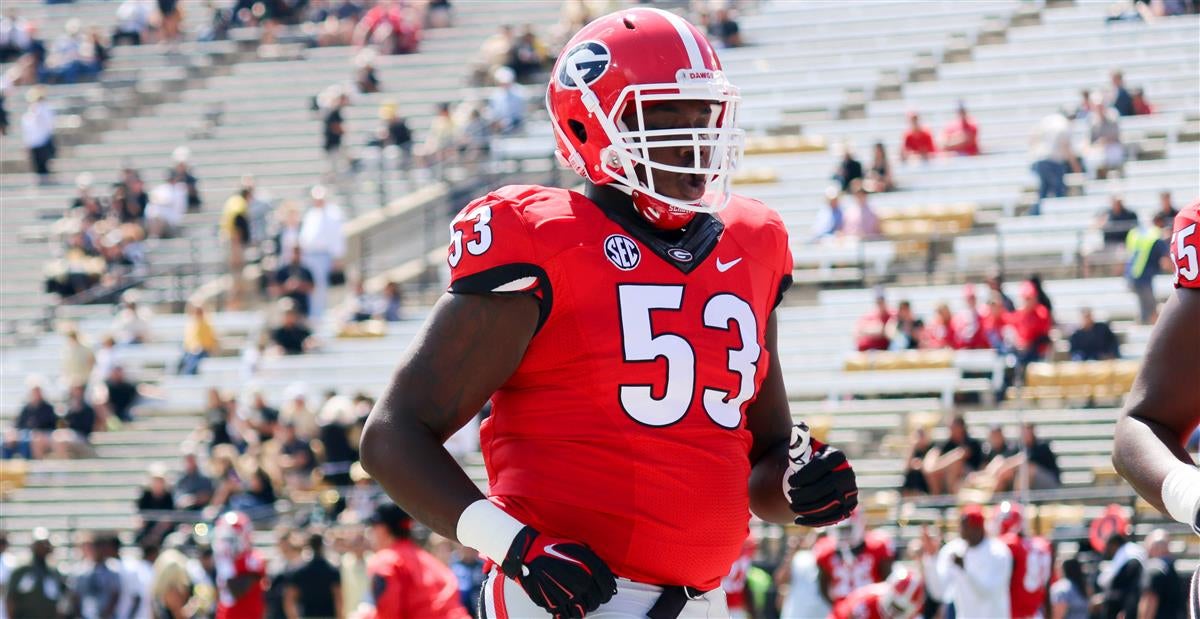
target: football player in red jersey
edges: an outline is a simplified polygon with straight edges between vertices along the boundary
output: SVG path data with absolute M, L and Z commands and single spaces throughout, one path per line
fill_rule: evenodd
M 1009 548 L 1013 559 L 1010 587 L 1010 608 L 1013 619 L 1030 619 L 1051 614 L 1047 610 L 1048 591 L 1053 573 L 1053 551 L 1049 542 L 1042 537 L 1027 535 L 1021 506 L 1004 500 L 997 508 L 993 516 L 993 525 L 999 540 Z
M 895 553 L 891 538 L 879 531 L 866 529 L 864 517 L 856 510 L 848 520 L 831 529 L 829 533 L 815 544 L 813 550 L 818 568 L 818 585 L 821 592 L 831 605 L 835 605 L 855 590 L 870 584 L 882 582 L 892 570 Z
M 913 619 L 921 613 L 925 599 L 924 586 L 918 573 L 903 567 L 897 567 L 884 582 L 873 583 L 856 589 L 835 605 L 829 616 L 830 619 Z
M 1200 200 L 1185 208 L 1177 215 L 1171 241 L 1171 256 L 1175 266 L 1175 292 L 1164 306 L 1151 335 L 1143 365 L 1127 400 L 1125 412 L 1116 429 L 1113 456 L 1114 467 L 1137 491 L 1142 498 L 1200 534 L 1200 471 L 1183 446 L 1200 421 L 1200 311 Z M 1200 571 L 1193 575 L 1190 610 L 1194 619 L 1200 619 Z
M 553 615 L 564 617 L 725 615 L 725 598 L 718 585 L 742 550 L 751 512 L 768 521 L 820 526 L 839 522 L 857 506 L 857 485 L 845 454 L 810 437 L 806 426 L 792 423 L 776 349 L 775 307 L 790 283 L 792 266 L 786 231 L 779 215 L 756 201 L 730 194 L 729 185 L 745 134 L 736 126 L 737 91 L 725 78 L 715 52 L 700 31 L 673 13 L 635 7 L 595 19 L 571 38 L 553 69 L 546 98 L 560 159 L 587 180 L 584 193 L 537 186 L 506 186 L 469 204 L 452 222 L 448 259 L 452 279 L 370 416 L 362 438 L 363 465 L 401 506 L 436 531 L 477 550 L 494 561 L 481 603 L 488 617 Z M 442 446 L 490 397 L 493 412 L 480 430 L 490 489 L 486 499 Z
M 264 586 L 265 562 L 252 543 L 253 526 L 248 516 L 241 512 L 231 511 L 221 515 L 215 523 L 213 544 L 218 594 L 216 619 L 261 619 L 265 612 Z

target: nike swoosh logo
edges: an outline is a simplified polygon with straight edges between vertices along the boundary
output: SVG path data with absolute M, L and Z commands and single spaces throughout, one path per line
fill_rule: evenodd
M 718 257 L 715 262 L 716 267 L 719 272 L 725 272 L 740 262 L 743 258 L 739 257 L 727 263 L 723 263 Z
M 577 565 L 582 565 L 582 563 L 577 560 L 559 553 L 555 548 L 556 544 L 550 544 L 543 547 L 545 553 L 555 557 Z

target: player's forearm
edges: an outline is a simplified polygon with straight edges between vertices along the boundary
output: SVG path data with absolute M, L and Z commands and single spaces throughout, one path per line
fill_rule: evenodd
M 762 520 L 778 524 L 792 524 L 797 516 L 792 511 L 783 490 L 784 479 L 788 464 L 788 442 L 783 441 L 765 451 L 758 461 L 753 464 L 749 481 L 750 510 Z
M 444 447 L 440 438 L 428 427 L 414 420 L 405 420 L 403 415 L 381 414 L 378 405 L 369 418 L 361 439 L 361 458 L 364 469 L 375 479 L 388 495 L 416 519 L 443 536 L 457 540 L 456 526 L 460 515 L 471 504 L 485 497 Z
M 1132 485 L 1137 492 L 1157 509 L 1164 510 L 1161 493 L 1164 480 L 1171 471 L 1179 467 L 1194 466 L 1183 446 L 1185 440 L 1171 429 L 1159 423 L 1139 416 L 1137 404 L 1118 422 L 1115 434 L 1112 462 L 1117 472 Z

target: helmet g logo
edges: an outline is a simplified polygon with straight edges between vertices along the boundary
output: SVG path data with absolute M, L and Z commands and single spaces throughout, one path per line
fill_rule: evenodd
M 557 82 L 565 88 L 577 89 L 576 76 L 580 78 L 585 85 L 589 85 L 601 77 L 610 65 L 611 55 L 608 49 L 603 43 L 596 41 L 584 41 L 574 47 L 563 56 L 560 67 L 556 75 Z

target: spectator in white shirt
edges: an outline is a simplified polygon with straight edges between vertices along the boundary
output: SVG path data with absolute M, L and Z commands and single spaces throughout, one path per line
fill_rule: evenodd
M 313 274 L 314 288 L 310 297 L 309 316 L 314 320 L 320 318 L 326 306 L 330 276 L 345 255 L 345 242 L 343 234 L 343 220 L 340 208 L 336 205 L 326 203 L 326 189 L 319 185 L 311 189 L 312 206 L 304 215 L 300 226 L 299 243 L 304 258 L 303 264 Z
M 494 76 L 497 88 L 489 98 L 489 109 L 493 123 L 497 131 L 502 134 L 512 134 L 522 127 L 525 116 L 525 100 L 521 89 L 515 82 L 514 72 L 509 67 L 500 67 L 495 71 Z
M 1037 216 L 1040 212 L 1040 201 L 1048 196 L 1061 197 L 1066 195 L 1067 190 L 1064 178 L 1067 171 L 1080 172 L 1080 167 L 1072 146 L 1072 126 L 1064 113 L 1060 111 L 1041 119 L 1031 139 L 1030 157 L 1033 161 L 1032 170 L 1039 178 L 1038 202 L 1029 213 Z
M 182 223 L 187 204 L 187 188 L 183 183 L 164 183 L 157 186 L 151 191 L 146 209 L 147 226 L 149 235 L 154 238 L 170 238 Z
M 111 38 L 113 45 L 119 45 L 123 40 L 132 45 L 141 45 L 143 34 L 149 26 L 151 11 L 151 6 L 147 0 L 124 0 L 116 11 L 117 22 Z
M 938 551 L 936 543 L 926 530 L 922 532 L 922 554 L 921 567 L 928 591 L 934 598 L 946 604 L 953 604 L 956 619 L 988 619 L 1010 616 L 1010 598 L 1009 585 L 1012 568 L 1012 556 L 1008 548 L 998 540 L 986 534 L 983 511 L 979 505 L 963 506 L 960 527 L 961 537 L 949 542 Z
M 39 85 L 29 89 L 26 96 L 29 104 L 22 117 L 22 137 L 25 147 L 29 150 L 33 169 L 37 175 L 39 184 L 45 185 L 51 182 L 49 165 L 55 154 L 54 140 L 55 113 L 45 101 L 45 89 Z

